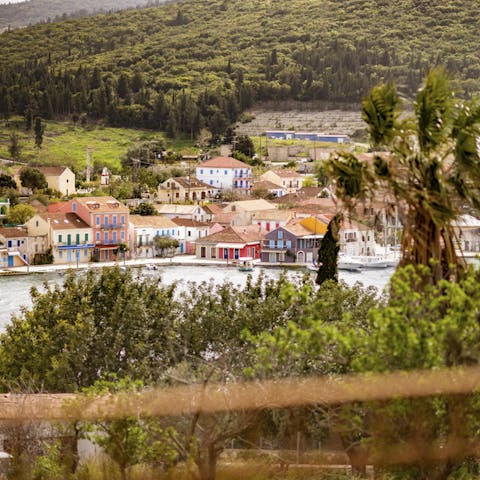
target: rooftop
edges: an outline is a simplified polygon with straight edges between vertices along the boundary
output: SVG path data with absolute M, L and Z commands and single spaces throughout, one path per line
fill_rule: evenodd
M 82 205 L 91 211 L 99 210 L 103 211 L 108 210 L 115 210 L 124 213 L 128 213 L 129 209 L 118 200 L 113 197 L 109 196 L 102 196 L 100 197 L 77 197 L 72 200 L 72 202 L 76 202 Z
M 276 190 L 283 190 L 283 187 L 276 184 L 270 181 L 266 180 L 261 180 L 263 181 L 258 181 L 253 184 L 252 189 L 253 190 L 259 189 Z
M 274 210 L 266 210 L 255 212 L 252 216 L 252 220 L 273 220 L 288 221 L 292 217 L 293 213 L 292 211 L 286 210 L 272 209 Z
M 236 211 L 240 210 L 246 212 L 254 212 L 262 210 L 272 210 L 276 209 L 276 205 L 266 200 L 262 199 L 256 199 L 252 200 L 245 200 L 232 202 L 227 205 L 224 209 L 224 211 Z
M 64 171 L 68 169 L 69 171 L 68 167 L 52 166 L 38 166 L 34 167 L 32 167 L 43 173 L 44 175 L 49 176 L 58 176 L 65 172 Z
M 75 229 L 80 228 L 91 228 L 83 220 L 73 213 L 41 213 L 40 217 L 47 221 L 50 221 L 51 228 L 54 230 Z
M 136 215 L 130 215 L 129 220 L 131 224 L 135 227 L 140 228 L 176 228 L 177 225 L 169 218 L 165 216 L 161 215 L 146 216 Z
M 194 205 L 172 204 L 157 204 L 153 207 L 161 214 L 191 215 L 195 212 L 199 205 Z
M 289 178 L 296 177 L 294 178 L 301 177 L 299 173 L 294 170 L 290 169 L 278 169 L 276 170 L 270 170 L 278 176 L 282 178 Z
M 162 183 L 161 185 L 165 185 L 168 181 L 169 182 L 175 181 L 176 182 L 186 189 L 191 188 L 211 189 L 211 186 L 203 182 L 192 176 L 190 177 L 173 177 Z
M 190 227 L 207 227 L 211 225 L 210 223 L 203 222 L 199 222 L 192 219 L 189 219 L 176 217 L 172 219 L 172 222 L 179 226 Z
M 222 168 L 228 168 L 232 169 L 235 168 L 248 169 L 251 167 L 245 163 L 235 159 L 231 157 L 218 157 L 205 161 L 196 166 L 199 168 L 205 167 Z
M 4 227 L 0 228 L 0 235 L 6 238 L 13 238 L 24 237 L 28 236 L 25 230 L 19 228 L 11 227 Z
M 263 238 L 264 232 L 257 226 L 250 225 L 248 226 L 244 226 L 234 227 L 230 226 L 221 231 L 212 234 L 196 241 L 198 243 L 220 243 L 218 242 L 226 243 L 245 244 L 258 242 Z

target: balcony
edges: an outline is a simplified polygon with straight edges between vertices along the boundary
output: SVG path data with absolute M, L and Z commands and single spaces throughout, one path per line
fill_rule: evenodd
M 126 224 L 110 223 L 104 223 L 100 225 L 97 225 L 97 228 L 106 229 L 114 229 L 123 228 L 127 225 Z
M 121 243 L 126 241 L 124 240 L 99 240 L 95 242 L 95 246 L 103 246 L 101 245 L 110 246 L 117 246 Z
M 67 244 L 69 243 L 57 244 L 59 243 L 52 245 L 55 247 L 59 249 L 57 250 L 74 250 L 89 249 L 94 248 L 94 243 L 90 243 L 86 242 L 88 243 L 81 243 L 75 244 L 77 243 Z

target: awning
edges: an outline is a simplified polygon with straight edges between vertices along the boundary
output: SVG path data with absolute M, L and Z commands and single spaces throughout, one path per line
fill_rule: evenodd
M 240 249 L 245 247 L 246 246 L 245 242 L 244 244 L 226 243 L 219 243 L 215 245 L 218 248 L 233 248 Z

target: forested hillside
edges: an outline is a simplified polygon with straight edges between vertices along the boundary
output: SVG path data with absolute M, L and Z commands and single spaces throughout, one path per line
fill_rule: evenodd
M 255 102 L 289 98 L 306 101 L 357 102 L 372 86 L 382 80 L 394 79 L 402 93 L 408 96 L 416 90 L 427 69 L 435 64 L 445 64 L 468 94 L 480 89 L 480 51 L 477 45 L 477 32 L 480 21 L 480 2 L 473 0 L 269 0 L 196 0 L 30 27 L 5 33 L 0 36 L 0 115 L 7 116 L 13 113 L 42 116 L 48 118 L 63 116 L 103 119 L 111 125 L 165 129 L 172 135 L 183 133 L 194 136 L 204 124 L 215 134 L 221 134 L 229 123 L 235 121 L 240 113 Z
M 80 3 L 76 0 L 29 0 L 21 3 L 9 3 L 0 5 L 0 31 L 9 28 L 23 27 L 29 25 L 51 20 L 57 20 L 66 16 L 74 16 L 79 17 L 102 11 L 117 10 L 150 4 L 155 4 L 164 3 L 165 0 L 83 0 Z

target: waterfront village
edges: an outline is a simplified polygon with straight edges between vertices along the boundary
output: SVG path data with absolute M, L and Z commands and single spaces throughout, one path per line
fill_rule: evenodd
M 112 196 L 87 196 L 77 193 L 75 173 L 68 167 L 35 167 L 45 178 L 49 189 L 62 196 L 62 200 L 45 204 L 31 198 L 32 191 L 22 187 L 20 178 L 23 167 L 16 167 L 13 179 L 24 196 L 21 200 L 33 207 L 31 218 L 20 224 L 7 223 L 12 205 L 7 197 L 0 200 L 0 268 L 0 272 L 10 273 L 19 267 L 42 264 L 63 265 L 77 267 L 91 263 L 143 259 L 189 255 L 196 259 L 235 265 L 246 259 L 262 265 L 315 266 L 319 246 L 331 219 L 343 207 L 335 195 L 334 185 L 319 185 L 306 182 L 301 163 L 274 166 L 255 178 L 251 165 L 229 156 L 218 156 L 201 160 L 194 159 L 195 165 L 187 176 L 171 177 L 159 184 L 155 192 L 147 197 L 120 201 Z M 401 226 L 396 210 L 386 206 L 384 198 L 366 206 L 341 222 L 339 235 L 340 255 L 369 257 L 394 255 L 398 251 Z M 465 255 L 475 256 L 480 250 L 480 220 L 465 214 L 456 223 L 458 246 Z M 104 169 L 100 181 L 107 194 L 110 180 L 108 171 Z M 364 161 L 371 159 L 371 154 L 365 153 L 358 156 Z

